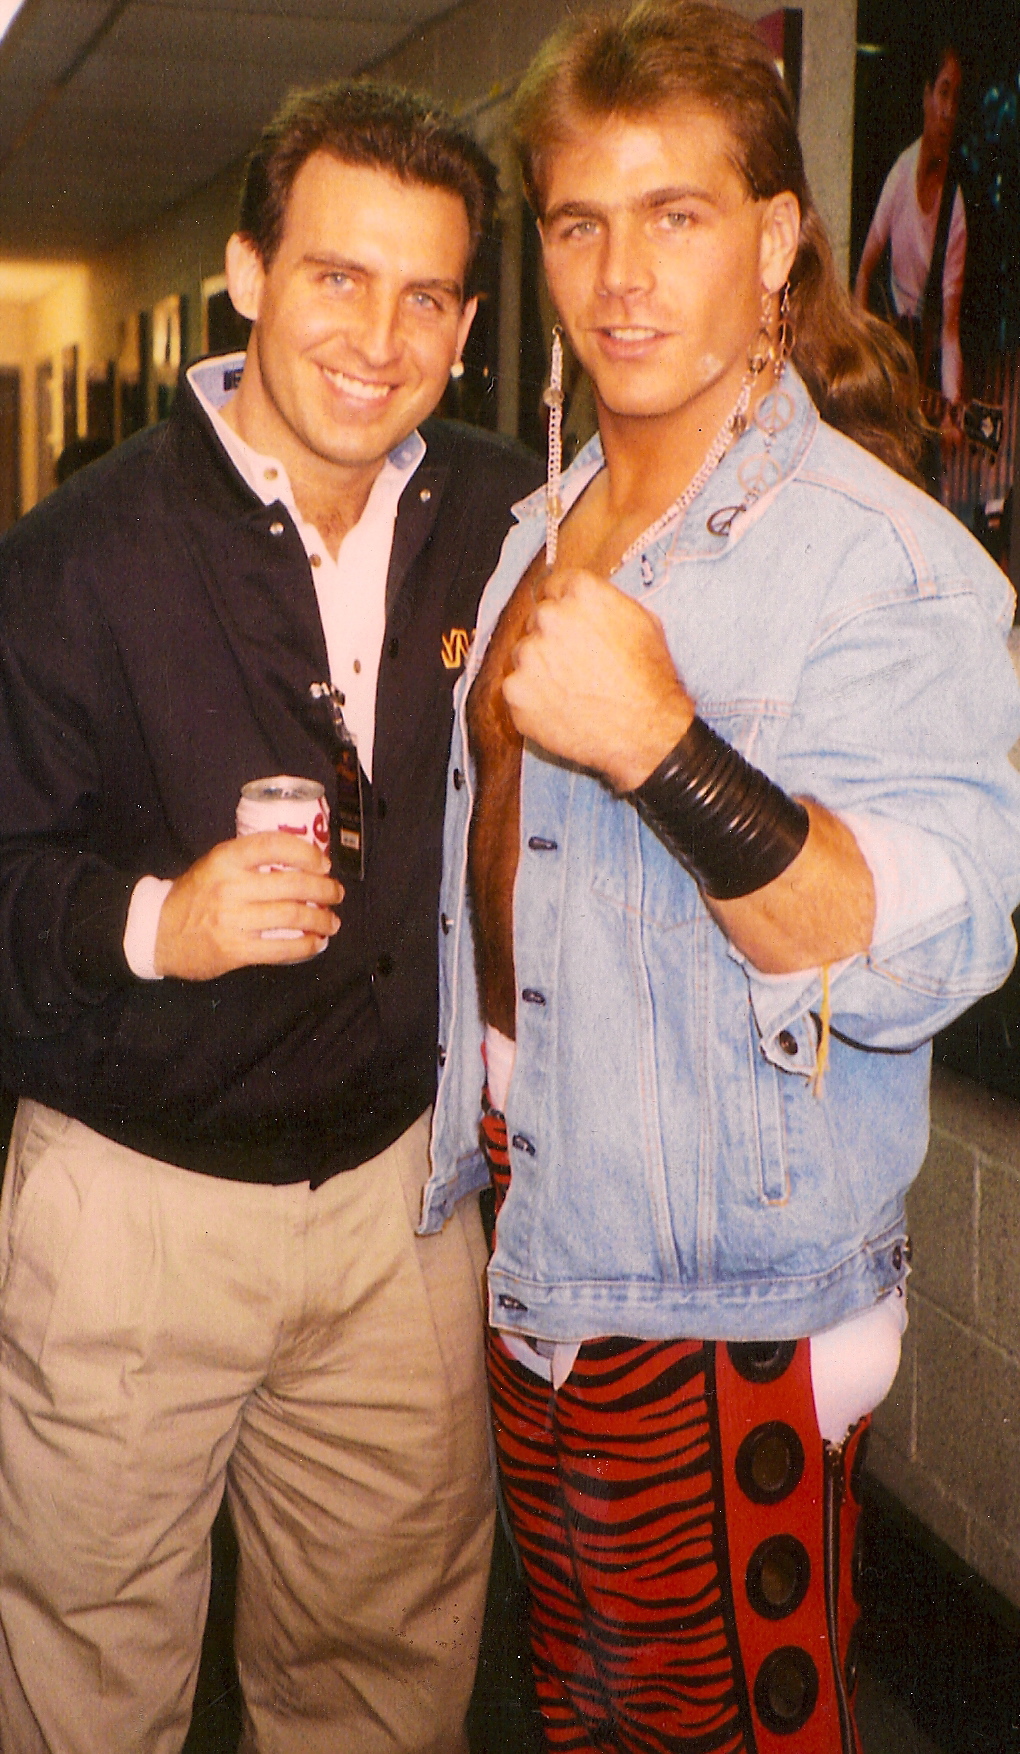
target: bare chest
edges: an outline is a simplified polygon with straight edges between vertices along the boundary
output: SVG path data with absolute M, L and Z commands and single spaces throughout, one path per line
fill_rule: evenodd
M 513 751 L 518 761 L 522 740 L 513 725 L 503 699 L 503 683 L 510 669 L 513 651 L 523 636 L 545 571 L 544 556 L 541 552 L 522 577 L 499 619 L 468 700 L 468 724 L 473 755 L 480 772 L 490 771 L 494 758 Z

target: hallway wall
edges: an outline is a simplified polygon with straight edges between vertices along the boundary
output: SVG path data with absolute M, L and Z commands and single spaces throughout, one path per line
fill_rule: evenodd
M 900 1372 L 891 1396 L 875 1416 L 868 1466 L 916 1517 L 1003 1596 L 1020 1606 L 1020 1104 L 947 1072 L 936 1072 L 933 1084 L 932 1137 L 926 1164 L 908 1198 L 908 1220 L 914 1247 L 913 1270 L 908 1287 L 909 1320 Z

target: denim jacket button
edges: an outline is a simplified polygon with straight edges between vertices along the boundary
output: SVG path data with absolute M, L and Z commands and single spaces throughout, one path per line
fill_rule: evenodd
M 528 988 L 523 988 L 521 997 L 524 1002 L 544 1006 L 546 1002 L 545 996 L 539 990 Z
M 538 836 L 529 837 L 528 846 L 530 850 L 539 851 L 547 851 L 558 850 L 558 844 L 553 840 Z
M 442 931 L 444 935 L 448 935 L 452 925 L 452 918 L 445 913 L 442 913 L 440 922 Z
M 515 1134 L 512 1139 L 512 1145 L 514 1149 L 522 1151 L 528 1155 L 533 1157 L 535 1154 L 535 1146 L 527 1137 L 522 1134 Z
M 464 777 L 463 773 L 459 768 L 455 768 L 452 775 L 454 788 L 459 791 L 464 786 Z
M 778 1045 L 787 1056 L 796 1057 L 798 1053 L 798 1046 L 796 1038 L 791 1031 L 784 1029 L 778 1034 Z

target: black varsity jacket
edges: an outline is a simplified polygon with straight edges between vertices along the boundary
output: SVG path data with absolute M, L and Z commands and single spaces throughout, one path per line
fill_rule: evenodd
M 471 428 L 431 420 L 422 428 L 428 452 L 400 499 L 387 592 L 387 626 L 378 686 L 373 787 L 367 787 L 366 876 L 347 885 L 339 932 L 318 959 L 291 967 L 242 969 L 210 982 L 140 982 L 129 973 L 121 947 L 129 899 L 139 875 L 177 876 L 214 844 L 231 836 L 241 784 L 280 771 L 322 780 L 332 803 L 335 781 L 328 711 L 308 690 L 329 672 L 307 554 L 284 507 L 263 505 L 238 476 L 184 378 L 170 421 L 125 444 L 42 503 L 0 542 L 0 1003 L 3 1083 L 143 1152 L 190 1169 L 246 1180 L 319 1182 L 384 1150 L 431 1100 L 435 1082 L 437 901 L 452 695 L 484 582 L 495 564 L 514 502 L 537 486 L 541 466 L 519 448 Z

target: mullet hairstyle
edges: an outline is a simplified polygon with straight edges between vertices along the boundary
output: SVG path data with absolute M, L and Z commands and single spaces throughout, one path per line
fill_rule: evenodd
M 316 89 L 291 93 L 275 117 L 267 124 L 248 162 L 240 205 L 239 232 L 254 245 L 264 266 L 268 269 L 281 243 L 291 189 L 303 164 L 317 151 L 327 152 L 345 163 L 386 171 L 405 183 L 448 190 L 462 199 L 467 213 L 470 237 L 467 273 L 471 270 L 481 236 L 489 222 L 498 188 L 496 169 L 482 149 L 449 115 L 417 96 L 402 89 L 360 82 L 327 84 Z
M 578 16 L 556 31 L 541 48 L 518 89 L 514 112 L 514 132 L 528 201 L 540 217 L 543 210 L 544 168 L 551 153 L 603 118 L 643 119 L 676 105 L 701 104 L 718 114 L 732 135 L 734 162 L 754 199 L 762 201 L 789 190 L 798 198 L 801 215 L 800 242 L 789 280 L 794 342 L 792 358 L 823 418 L 916 484 L 924 433 L 918 407 L 918 372 L 910 348 L 890 325 L 854 306 L 836 271 L 827 235 L 807 184 L 791 101 L 766 46 L 739 15 L 703 0 L 643 0 L 622 17 Z

